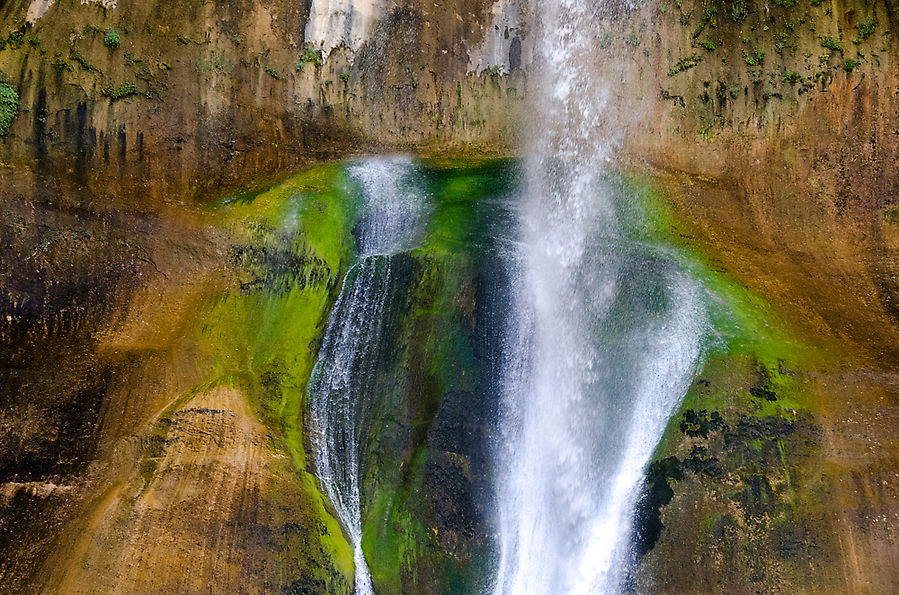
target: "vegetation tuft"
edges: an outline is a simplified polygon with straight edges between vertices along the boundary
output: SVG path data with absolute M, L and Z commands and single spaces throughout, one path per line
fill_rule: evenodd
M 120 43 L 120 36 L 118 32 L 114 29 L 110 29 L 105 32 L 103 40 L 105 46 L 111 49 L 115 49 L 119 47 Z
M 296 71 L 303 71 L 306 64 L 311 63 L 317 68 L 322 66 L 323 62 L 321 52 L 314 49 L 311 45 L 307 45 L 303 51 L 296 65 Z
M 821 46 L 827 49 L 840 52 L 842 55 L 843 49 L 839 41 L 835 37 L 827 36 L 823 38 L 822 37 Z
M 673 76 L 688 69 L 692 68 L 702 61 L 702 57 L 699 54 L 679 59 L 675 64 L 668 72 L 668 76 Z
M 112 85 L 105 87 L 101 90 L 101 95 L 108 97 L 113 101 L 129 96 L 138 94 L 138 90 L 134 83 L 130 82 L 125 82 L 116 86 Z
M 7 134 L 11 125 L 19 110 L 19 97 L 17 92 L 8 82 L 0 82 L 0 137 Z
M 877 24 L 873 21 L 867 21 L 869 22 L 862 23 L 856 26 L 858 34 L 853 43 L 859 44 L 863 42 L 869 38 L 874 32 Z

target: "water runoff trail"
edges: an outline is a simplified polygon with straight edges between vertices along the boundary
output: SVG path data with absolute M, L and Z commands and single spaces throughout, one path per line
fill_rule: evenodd
M 498 437 L 494 448 L 498 470 L 496 499 L 499 557 L 493 589 L 495 595 L 619 593 L 629 560 L 633 515 L 645 469 L 670 417 L 686 391 L 700 361 L 706 318 L 700 287 L 661 253 L 627 240 L 608 166 L 613 155 L 615 124 L 597 62 L 599 35 L 594 24 L 611 0 L 537 0 L 541 23 L 536 49 L 535 124 L 525 148 L 525 191 L 518 216 L 520 242 L 507 256 L 516 293 L 504 340 Z
M 329 319 L 307 392 L 316 473 L 354 547 L 355 588 L 358 595 L 373 594 L 372 581 L 361 546 L 362 535 L 360 485 L 364 472 L 360 455 L 365 453 L 370 426 L 374 395 L 371 386 L 384 340 L 384 318 L 389 304 L 392 256 L 411 247 L 420 229 L 427 210 L 427 200 L 417 181 L 420 176 L 412 160 L 407 158 L 376 158 L 362 161 L 347 169 L 352 182 L 360 188 L 359 221 L 354 231 L 359 259 L 348 271 Z

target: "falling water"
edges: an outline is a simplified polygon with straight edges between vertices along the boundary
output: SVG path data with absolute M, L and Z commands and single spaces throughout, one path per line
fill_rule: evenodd
M 607 593 L 619 591 L 628 556 L 633 512 L 645 468 L 699 361 L 705 317 L 700 294 L 694 282 L 663 256 L 627 240 L 618 217 L 618 202 L 606 166 L 613 154 L 615 125 L 597 62 L 598 41 L 593 24 L 603 5 L 579 0 L 548 0 L 538 3 L 542 26 L 537 43 L 536 124 L 526 151 L 526 193 L 520 213 L 520 246 L 509 258 L 519 289 L 506 336 L 498 445 L 498 526 L 500 553 L 494 593 Z
M 354 548 L 356 594 L 373 594 L 372 580 L 361 548 L 362 534 L 360 484 L 364 472 L 362 459 L 371 422 L 370 416 L 375 397 L 372 384 L 384 339 L 384 322 L 391 292 L 391 264 L 393 255 L 412 246 L 427 206 L 424 194 L 416 184 L 417 172 L 411 160 L 403 158 L 365 160 L 349 169 L 350 176 L 361 188 L 359 222 L 354 231 L 359 261 L 349 269 L 327 325 L 319 355 L 310 380 L 308 396 L 316 473 Z

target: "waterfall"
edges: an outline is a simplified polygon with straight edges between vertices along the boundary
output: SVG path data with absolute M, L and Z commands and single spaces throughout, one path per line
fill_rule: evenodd
M 417 184 L 417 169 L 408 158 L 381 158 L 365 160 L 349 168 L 350 177 L 360 188 L 359 221 L 354 231 L 359 259 L 347 272 L 341 291 L 329 318 L 319 355 L 310 379 L 307 396 L 316 473 L 354 549 L 356 594 L 369 595 L 373 593 L 372 581 L 362 550 L 362 513 L 361 484 L 364 473 L 363 461 L 375 398 L 373 383 L 385 337 L 384 321 L 390 305 L 392 255 L 412 247 L 428 202 Z
M 542 24 L 535 47 L 534 122 L 525 151 L 526 188 L 519 216 L 519 246 L 508 258 L 517 289 L 505 339 L 499 429 L 496 446 L 499 559 L 494 588 L 496 595 L 534 593 L 617 593 L 627 566 L 633 514 L 644 471 L 670 417 L 688 387 L 700 359 L 705 312 L 699 287 L 673 263 L 651 248 L 628 240 L 618 219 L 618 201 L 606 164 L 613 157 L 615 120 L 597 62 L 599 42 L 594 23 L 603 6 L 579 0 L 537 2 Z

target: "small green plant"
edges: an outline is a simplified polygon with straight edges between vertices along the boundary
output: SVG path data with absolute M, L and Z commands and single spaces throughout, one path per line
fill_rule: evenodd
M 743 50 L 742 54 L 744 60 L 747 65 L 752 66 L 760 65 L 764 62 L 765 56 L 765 52 L 756 48 L 751 54 Z
M 345 83 L 348 83 L 350 76 L 350 74 L 348 73 L 344 73 L 340 75 L 341 80 Z
M 679 73 L 694 67 L 700 62 L 702 61 L 702 57 L 698 54 L 692 56 L 680 58 L 668 72 L 668 76 L 673 76 Z
M 183 45 L 189 45 L 190 43 L 190 39 L 180 35 L 177 36 L 177 41 Z
M 639 38 L 635 32 L 631 32 L 625 40 L 626 45 L 633 47 L 637 47 L 641 44 Z
M 862 23 L 856 26 L 858 34 L 853 43 L 859 44 L 863 42 L 869 38 L 874 32 L 876 27 L 876 23 L 872 21 Z
M 51 62 L 51 64 L 56 71 L 61 74 L 63 72 L 68 70 L 69 71 L 73 70 L 73 68 L 69 63 L 68 59 L 66 59 L 63 55 L 58 53 L 54 57 Z
M 232 38 L 232 42 L 236 45 L 238 46 L 242 44 L 243 40 L 241 36 L 239 35 L 234 35 Z
M 742 41 L 743 44 L 747 44 L 751 43 L 751 39 L 748 37 L 742 37 L 741 41 Z
M 709 51 L 713 51 L 715 50 L 717 46 L 716 45 L 713 41 L 709 40 L 703 40 L 698 43 L 699 46 Z
M 707 0 L 703 8 L 703 12 L 701 18 L 700 23 L 694 31 L 692 37 L 694 39 L 698 37 L 712 21 L 712 20 L 717 14 L 717 9 L 712 2 Z
M 23 26 L 18 29 L 11 31 L 8 35 L 7 40 L 8 46 L 12 49 L 19 49 L 24 43 L 25 26 Z
M 735 0 L 732 5 L 730 17 L 733 22 L 739 24 L 745 20 L 749 12 L 746 4 L 746 0 Z
M 798 0 L 774 0 L 774 4 L 786 8 L 790 8 L 794 6 L 798 3 Z
M 740 88 L 738 87 L 732 87 L 729 89 L 729 93 L 731 97 L 731 98 L 735 99 L 739 96 L 740 92 Z
M 830 36 L 822 37 L 821 46 L 827 49 L 840 52 L 842 55 L 843 51 L 840 41 L 835 38 Z
M 303 71 L 306 64 L 311 63 L 317 68 L 323 65 L 323 61 L 321 52 L 314 49 L 311 44 L 307 44 L 296 64 L 296 71 Z
M 17 91 L 8 83 L 4 82 L 0 82 L 0 137 L 7 134 L 11 125 L 19 110 L 19 97 Z
M 110 29 L 105 32 L 103 40 L 105 46 L 111 49 L 115 49 L 119 47 L 120 43 L 120 36 L 118 32 L 114 29 Z
M 271 67 L 266 67 L 265 70 L 272 78 L 278 80 L 281 78 L 279 72 L 275 69 Z
M 843 66 L 843 67 L 846 72 L 853 72 L 854 68 L 861 64 L 860 62 L 852 59 L 847 59 Z
M 599 45 L 601 49 L 606 49 L 611 46 L 613 40 L 612 35 L 608 32 L 603 32 L 600 37 Z
M 502 70 L 502 65 L 493 65 L 486 69 L 486 73 L 490 76 L 496 76 L 501 74 Z
M 116 86 L 112 85 L 105 87 L 101 90 L 101 94 L 109 98 L 113 101 L 129 96 L 138 94 L 138 90 L 134 83 L 130 82 L 125 82 Z
M 811 0 L 810 3 L 811 6 L 816 7 L 820 6 L 822 4 L 823 0 Z
M 795 84 L 801 82 L 802 78 L 799 74 L 788 69 L 786 69 L 782 77 L 782 82 L 788 82 L 791 84 Z
M 69 59 L 74 61 L 78 63 L 83 69 L 93 73 L 98 70 L 89 63 L 85 57 L 75 48 L 70 48 Z

